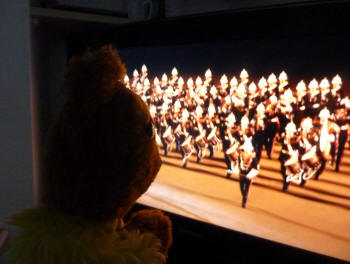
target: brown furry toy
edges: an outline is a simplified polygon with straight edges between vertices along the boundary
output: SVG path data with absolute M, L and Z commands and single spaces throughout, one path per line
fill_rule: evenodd
M 138 198 L 146 191 L 153 181 L 161 166 L 161 161 L 155 139 L 152 120 L 148 108 L 140 97 L 124 86 L 121 80 L 125 74 L 126 70 L 117 53 L 111 46 L 105 46 L 95 51 L 90 51 L 80 57 L 74 57 L 70 63 L 63 86 L 67 99 L 49 133 L 44 156 L 41 189 L 41 207 L 26 209 L 10 217 L 9 223 L 18 227 L 19 232 L 6 253 L 5 263 L 30 264 L 111 263 L 165 263 L 172 240 L 170 219 L 158 210 L 144 210 L 133 215 L 128 223 L 124 224 L 123 219 Z

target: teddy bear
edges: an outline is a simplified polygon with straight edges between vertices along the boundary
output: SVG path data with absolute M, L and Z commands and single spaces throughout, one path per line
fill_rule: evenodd
M 154 180 L 161 166 L 161 161 L 155 139 L 154 125 L 147 106 L 138 95 L 126 87 L 121 81 L 127 70 L 115 49 L 110 44 L 93 50 L 88 50 L 84 55 L 73 57 L 70 61 L 62 87 L 66 100 L 57 118 L 52 125 L 49 131 L 43 156 L 40 191 L 40 205 L 35 208 L 27 208 L 9 217 L 8 223 L 17 227 L 19 231 L 5 254 L 5 263 L 45 264 L 96 263 L 166 263 L 168 250 L 172 243 L 172 228 L 170 218 L 160 211 L 155 209 L 142 210 L 131 215 L 128 221 L 123 220 L 137 200 L 148 188 Z

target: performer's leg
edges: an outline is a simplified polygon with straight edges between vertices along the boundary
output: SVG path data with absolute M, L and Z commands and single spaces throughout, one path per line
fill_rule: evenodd
M 334 143 L 332 143 L 331 146 L 330 154 L 332 158 L 331 161 L 331 165 L 333 166 L 336 159 L 336 148 Z
M 326 164 L 326 159 L 325 161 L 322 157 L 320 160 L 320 162 L 321 166 L 318 171 L 317 171 L 315 175 L 315 179 L 318 180 L 320 175 L 321 175 L 325 168 Z
M 261 140 L 257 145 L 256 154 L 256 158 L 258 163 L 260 162 L 262 149 L 263 147 L 263 143 Z
M 244 181 L 243 188 L 242 207 L 244 208 L 246 207 L 247 197 L 248 199 L 248 194 L 251 182 L 252 181 L 245 177 L 244 178 L 243 183 Z
M 338 171 L 339 171 L 339 167 L 342 157 L 346 142 L 348 135 L 348 131 L 346 130 L 341 130 L 339 135 L 339 139 L 337 155 L 336 160 L 336 166 L 335 170 Z
M 274 127 L 270 129 L 267 134 L 268 141 L 267 142 L 267 150 L 266 148 L 267 152 L 268 158 L 271 159 L 272 149 L 273 149 L 274 139 L 277 133 L 277 129 L 278 128 Z
M 253 136 L 253 145 L 256 155 L 256 159 L 259 164 L 259 162 L 261 157 L 262 147 L 263 149 L 264 139 L 265 141 L 264 137 L 262 137 L 257 135 L 256 134 L 254 138 Z
M 180 142 L 179 138 L 175 135 L 175 139 L 176 149 L 177 152 L 180 152 Z
M 241 175 L 240 174 L 239 181 L 240 189 L 242 197 L 242 203 L 241 205 L 244 209 L 246 201 L 244 198 L 245 196 L 245 177 Z
M 242 176 L 240 176 L 239 180 L 241 195 L 242 193 L 242 198 L 244 195 L 245 188 L 245 184 L 244 177 Z
M 185 148 L 181 147 L 183 155 L 183 160 L 182 158 L 183 164 L 183 166 L 181 167 L 186 168 L 187 167 L 187 163 L 189 155 L 188 157 L 188 155 L 184 149 Z
M 266 151 L 267 151 L 268 158 L 270 159 L 271 157 L 272 148 L 273 142 L 273 138 L 272 138 L 269 136 L 268 138 Z
M 194 145 L 196 152 L 197 159 L 196 162 L 199 163 L 201 159 L 201 150 L 200 146 L 196 143 Z
M 209 153 L 209 158 L 212 158 L 214 153 L 214 146 L 210 144 L 208 145 Z
M 285 161 L 283 160 L 281 160 L 281 172 L 283 179 L 283 186 L 282 191 L 285 192 L 286 192 L 290 183 L 291 182 L 287 182 L 287 179 L 286 168 L 284 164 Z
M 231 161 L 228 155 L 226 154 L 223 156 L 225 157 L 225 161 L 227 168 L 227 172 L 226 177 L 229 178 L 230 178 L 230 177 L 232 173 Z
M 238 161 L 236 160 L 231 160 L 231 170 L 233 174 L 238 175 L 239 173 L 238 165 Z
M 245 189 L 245 200 L 247 200 L 250 187 L 252 181 L 250 179 L 246 178 Z
M 180 153 L 182 157 L 183 159 L 185 155 L 185 152 L 182 146 L 180 145 L 179 147 Z
M 161 141 L 163 146 L 164 156 L 167 156 L 168 150 L 168 143 L 165 141 L 163 137 L 161 137 Z
M 271 157 L 271 153 L 273 141 L 274 135 L 272 130 L 270 128 L 268 131 L 267 129 L 265 136 L 263 140 L 263 144 L 265 147 L 266 152 L 269 158 Z

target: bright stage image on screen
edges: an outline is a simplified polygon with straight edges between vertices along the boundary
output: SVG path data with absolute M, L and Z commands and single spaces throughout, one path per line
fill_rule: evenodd
M 198 220 L 344 260 L 350 260 L 350 159 L 349 124 L 350 102 L 348 98 L 350 83 L 350 56 L 345 44 L 350 42 L 348 38 L 336 36 L 241 40 L 225 42 L 119 49 L 119 52 L 129 71 L 123 82 L 147 103 L 154 121 L 157 141 L 163 164 L 155 181 L 138 202 Z

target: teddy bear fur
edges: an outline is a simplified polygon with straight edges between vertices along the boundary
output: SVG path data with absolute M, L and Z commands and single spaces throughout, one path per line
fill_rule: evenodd
M 27 209 L 10 217 L 10 223 L 19 227 L 20 231 L 18 238 L 14 240 L 7 255 L 7 263 L 116 263 L 122 259 L 122 263 L 164 263 L 172 241 L 170 219 L 158 210 L 146 210 L 138 212 L 132 216 L 130 222 L 124 224 L 123 219 L 135 202 L 148 188 L 153 181 L 160 168 L 161 162 L 154 136 L 153 123 L 148 108 L 138 95 L 127 89 L 121 81 L 126 71 L 125 67 L 113 46 L 105 46 L 95 51 L 88 51 L 85 55 L 73 58 L 70 62 L 63 86 L 67 99 L 49 132 L 44 157 L 40 191 L 41 201 L 39 208 Z M 70 254 L 62 254 L 62 247 L 66 249 Z M 79 262 L 75 259 L 68 256 L 78 256 Z

